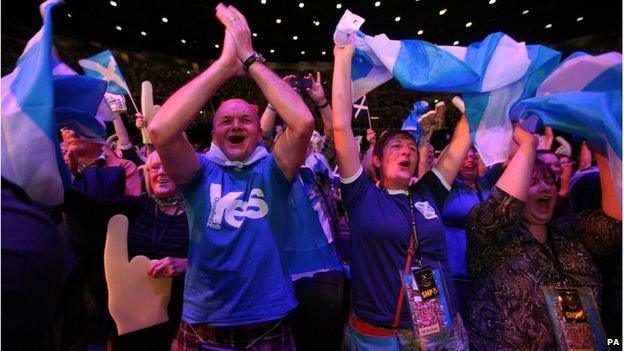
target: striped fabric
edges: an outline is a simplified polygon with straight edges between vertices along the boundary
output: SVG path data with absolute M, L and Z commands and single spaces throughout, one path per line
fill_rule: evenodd
M 521 101 L 512 109 L 510 115 L 514 120 L 536 116 L 546 125 L 587 141 L 608 157 L 610 167 L 614 182 L 618 188 L 617 194 L 621 201 L 622 137 L 622 54 L 614 52 L 594 56 L 580 52 L 571 55 L 538 87 L 536 97 Z
M 393 77 L 406 89 L 427 92 L 463 93 L 472 139 L 487 166 L 507 159 L 512 133 L 508 112 L 512 105 L 522 99 L 534 96 L 537 87 L 546 76 L 556 67 L 560 60 L 560 53 L 547 47 L 517 42 L 503 33 L 493 33 L 480 42 L 474 43 L 466 47 L 454 46 L 440 46 L 420 40 L 391 40 L 384 34 L 370 36 L 358 31 L 359 27 L 348 27 L 341 24 L 350 22 L 355 15 L 347 11 L 337 26 L 337 31 L 348 31 L 356 37 L 356 50 L 352 62 L 353 99 L 357 99 Z M 363 20 L 356 23 L 362 24 Z

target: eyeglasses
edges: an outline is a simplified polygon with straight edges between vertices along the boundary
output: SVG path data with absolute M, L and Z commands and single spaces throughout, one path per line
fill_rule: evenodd
M 164 166 L 160 165 L 152 165 L 148 167 L 147 168 L 148 172 L 154 174 L 159 173 L 162 168 L 164 172 Z

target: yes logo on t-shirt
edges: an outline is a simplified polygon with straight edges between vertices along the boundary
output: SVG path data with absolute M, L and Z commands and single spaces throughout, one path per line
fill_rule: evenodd
M 264 196 L 264 192 L 260 188 L 255 188 L 251 190 L 248 201 L 244 201 L 238 198 L 244 193 L 239 191 L 230 192 L 222 196 L 222 184 L 212 183 L 210 187 L 210 193 L 211 209 L 207 225 L 210 228 L 220 230 L 223 220 L 228 224 L 239 229 L 245 217 L 252 219 L 262 218 L 268 214 L 268 204 L 263 200 Z

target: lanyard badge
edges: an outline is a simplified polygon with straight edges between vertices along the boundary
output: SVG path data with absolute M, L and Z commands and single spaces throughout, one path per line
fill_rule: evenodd
M 606 337 L 601 323 L 599 314 L 589 288 L 581 287 L 564 287 L 546 286 L 542 288 L 542 292 L 546 300 L 549 314 L 557 340 L 558 350 L 607 350 L 606 345 Z

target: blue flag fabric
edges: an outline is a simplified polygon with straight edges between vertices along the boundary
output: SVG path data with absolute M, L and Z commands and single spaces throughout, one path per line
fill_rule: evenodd
M 120 69 L 111 51 L 109 49 L 86 59 L 79 60 L 79 64 L 83 69 L 86 75 L 92 77 L 104 80 L 108 82 L 108 86 L 107 91 L 114 94 L 125 95 L 130 95 L 129 89 Z
M 602 154 L 607 155 L 614 182 L 620 189 L 616 195 L 621 196 L 622 120 L 622 57 L 620 53 L 612 52 L 597 56 L 576 52 L 563 62 L 538 88 L 536 97 L 522 100 L 512 108 L 510 115 L 513 121 L 538 116 L 543 124 L 557 130 L 569 133 L 578 138 L 586 140 L 598 148 Z
M 47 0 L 40 7 L 43 18 L 43 25 L 39 32 L 30 40 L 19 59 L 13 72 L 2 78 L 2 106 L 1 110 L 2 156 L 2 177 L 21 187 L 32 199 L 45 205 L 57 205 L 63 201 L 63 185 L 69 183 L 70 177 L 62 158 L 57 134 L 58 130 L 54 118 L 54 87 L 51 62 L 52 38 L 52 8 L 59 4 L 61 0 Z
M 453 46 L 440 46 L 420 40 L 391 40 L 385 35 L 369 36 L 358 30 L 364 20 L 347 11 L 337 26 L 337 32 L 348 31 L 356 37 L 356 50 L 352 63 L 352 81 L 353 99 L 357 99 L 393 77 L 406 89 L 429 92 L 463 93 L 472 139 L 486 166 L 507 160 L 513 128 L 507 114 L 514 103 L 524 98 L 533 96 L 540 83 L 560 62 L 560 53 L 547 47 L 517 42 L 503 33 L 493 33 L 480 42 L 473 43 L 467 47 Z M 350 17 L 358 18 L 358 27 L 350 27 L 344 24 L 355 22 Z M 334 38 L 341 37 L 335 33 Z
M 51 11 L 62 0 L 49 0 L 40 5 L 43 22 L 42 29 L 29 41 L 17 62 L 13 72 L 2 78 L 2 106 L 1 110 L 2 156 L 2 176 L 23 189 L 31 199 L 44 205 L 53 206 L 63 202 L 63 188 L 70 185 L 70 175 L 61 153 L 58 132 L 60 127 L 66 125 L 83 125 L 79 132 L 104 138 L 105 134 L 103 125 L 98 124 L 93 117 L 100 108 L 106 83 L 96 79 L 77 75 L 66 65 L 61 62 L 53 47 L 52 38 L 53 32 Z
M 410 132 L 418 142 L 420 140 L 424 132 L 422 127 L 419 122 L 420 117 L 428 110 L 429 104 L 425 101 L 418 101 L 413 104 L 413 108 L 405 119 L 402 125 L 401 129 Z

